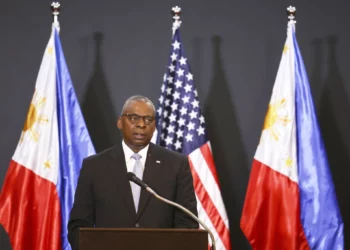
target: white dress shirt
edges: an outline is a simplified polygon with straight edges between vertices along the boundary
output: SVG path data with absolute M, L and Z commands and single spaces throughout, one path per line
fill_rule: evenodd
M 136 160 L 130 157 L 136 153 L 132 151 L 126 144 L 123 139 L 122 144 L 122 145 L 125 157 L 125 160 L 127 168 L 127 172 L 133 172 L 133 168 Z M 148 145 L 137 153 L 142 156 L 140 160 L 142 164 L 142 170 L 144 173 L 146 159 L 149 146 L 149 143 Z

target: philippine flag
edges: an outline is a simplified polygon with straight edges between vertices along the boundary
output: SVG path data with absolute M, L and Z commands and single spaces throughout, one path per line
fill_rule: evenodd
M 34 93 L 23 129 L 16 149 L 9 166 L 0 197 L 0 222 L 9 235 L 13 250 L 66 250 L 71 249 L 67 239 L 67 224 L 74 197 L 75 189 L 83 158 L 95 153 L 74 90 L 67 67 L 58 34 L 59 30 L 58 22 L 52 25 L 52 32 L 44 54 L 36 82 Z
M 325 149 L 319 129 L 306 72 L 295 34 L 295 21 L 291 20 L 288 24 L 287 37 L 264 124 L 259 144 L 257 148 L 252 167 L 242 215 L 240 224 L 242 229 L 253 249 L 260 250 L 287 250 L 308 249 L 339 250 L 344 249 L 343 242 L 343 224 L 337 202 L 334 186 L 329 168 Z

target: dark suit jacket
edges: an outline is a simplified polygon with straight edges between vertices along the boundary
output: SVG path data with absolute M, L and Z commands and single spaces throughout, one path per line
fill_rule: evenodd
M 72 208 L 68 225 L 68 235 L 69 241 L 74 249 L 76 248 L 78 227 L 103 227 L 126 228 L 138 227 L 143 228 L 198 228 L 198 223 L 181 211 L 171 206 L 160 201 L 144 190 L 141 191 L 138 213 L 137 214 L 134 205 L 130 183 L 127 178 L 127 170 L 122 145 L 121 143 L 98 154 L 84 159 L 77 186 L 74 203 Z M 147 155 L 143 177 L 143 181 L 147 184 L 156 192 L 160 195 L 168 199 L 183 205 L 197 216 L 196 201 L 193 185 L 193 181 L 187 157 L 154 144 L 150 143 Z

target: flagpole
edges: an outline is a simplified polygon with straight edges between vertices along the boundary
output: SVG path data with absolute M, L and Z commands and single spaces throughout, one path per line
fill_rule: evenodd
M 53 24 L 58 28 L 59 28 L 59 24 L 58 17 L 60 13 L 60 3 L 58 2 L 52 2 L 51 7 L 53 18 Z
M 172 28 L 173 34 L 172 33 L 173 37 L 175 33 L 178 28 L 180 28 L 182 22 L 180 18 L 181 13 L 181 9 L 179 6 L 175 6 L 174 8 L 173 6 L 171 13 L 172 11 L 173 19 L 173 24 Z M 197 222 L 199 222 L 208 233 L 210 238 L 212 242 L 211 250 L 216 250 L 216 245 L 213 233 L 211 231 L 204 223 L 204 222 L 197 217 L 193 215 L 191 215 L 192 217 L 194 216 Z
M 289 20 L 290 23 L 294 23 L 295 25 L 296 21 L 295 19 L 296 15 L 296 8 L 293 6 L 289 6 L 287 9 L 287 16 Z
M 181 12 L 181 8 L 177 6 L 173 7 L 171 12 L 173 16 L 173 21 L 174 19 L 172 28 L 173 34 L 171 35 L 174 35 L 176 30 L 176 29 L 180 28 L 182 21 L 180 19 Z

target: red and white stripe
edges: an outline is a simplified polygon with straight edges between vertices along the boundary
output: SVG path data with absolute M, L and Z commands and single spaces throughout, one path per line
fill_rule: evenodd
M 229 223 L 226 211 L 221 194 L 220 187 L 214 162 L 210 145 L 210 142 L 208 142 L 194 151 L 188 156 L 192 173 L 197 203 L 198 215 L 201 220 L 207 225 L 214 235 L 217 250 L 227 249 L 231 249 L 229 226 Z
M 252 167 L 240 224 L 243 231 L 254 250 L 277 249 L 291 250 L 300 249 L 309 249 L 301 223 L 300 214 L 298 178 L 296 129 L 295 104 L 295 95 L 294 48 L 290 26 L 285 44 L 270 101 L 269 106 L 259 144 L 256 151 Z
M 61 237 L 61 221 L 60 202 L 56 186 L 58 177 L 59 165 L 59 150 L 56 91 L 56 60 L 55 56 L 54 31 L 55 26 L 53 26 L 52 33 L 44 54 L 36 82 L 34 95 L 27 115 L 27 119 L 15 152 L 10 163 L 0 197 L 0 222 L 9 235 L 13 250 L 58 250 L 62 249 Z

